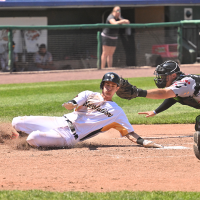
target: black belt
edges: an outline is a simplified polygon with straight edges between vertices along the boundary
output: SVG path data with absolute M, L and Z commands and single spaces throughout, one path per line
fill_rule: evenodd
M 78 140 L 78 134 L 77 134 L 74 126 L 72 122 L 65 116 L 63 117 L 65 117 L 68 124 L 68 126 L 70 129 L 76 141 L 77 138 Z

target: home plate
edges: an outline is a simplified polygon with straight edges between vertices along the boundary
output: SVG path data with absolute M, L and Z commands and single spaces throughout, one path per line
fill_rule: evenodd
M 179 146 L 165 146 L 164 145 L 164 149 L 191 149 L 189 147 Z M 159 148 L 159 149 L 163 149 L 163 148 Z

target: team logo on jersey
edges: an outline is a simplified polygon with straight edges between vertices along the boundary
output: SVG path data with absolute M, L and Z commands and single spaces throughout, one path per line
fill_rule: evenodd
M 101 105 L 96 105 L 92 104 L 88 101 L 87 101 L 82 105 L 85 106 L 93 110 L 95 110 L 104 114 L 109 117 L 113 116 L 114 115 L 110 113 L 110 111 L 109 113 L 107 109 L 103 109 L 99 106 Z

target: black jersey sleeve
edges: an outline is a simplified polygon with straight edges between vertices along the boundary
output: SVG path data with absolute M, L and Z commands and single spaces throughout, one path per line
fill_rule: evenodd
M 165 99 L 164 101 L 159 107 L 155 109 L 155 111 L 157 114 L 166 110 L 176 103 L 177 101 L 173 98 L 168 98 L 170 99 Z

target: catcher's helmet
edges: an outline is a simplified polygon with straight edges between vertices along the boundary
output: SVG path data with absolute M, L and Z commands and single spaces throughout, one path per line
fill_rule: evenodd
M 180 72 L 180 69 L 178 65 L 175 61 L 169 60 L 165 62 L 160 65 L 157 66 L 155 71 L 154 73 L 156 76 L 155 80 L 154 78 L 155 84 L 156 84 L 158 88 L 162 88 L 166 87 L 167 80 L 167 76 L 173 74 L 173 73 L 177 73 Z
M 100 84 L 100 89 L 103 89 L 103 85 L 105 81 L 110 81 L 116 83 L 119 87 L 120 82 L 120 78 L 116 73 L 112 72 L 109 72 L 104 75 Z

